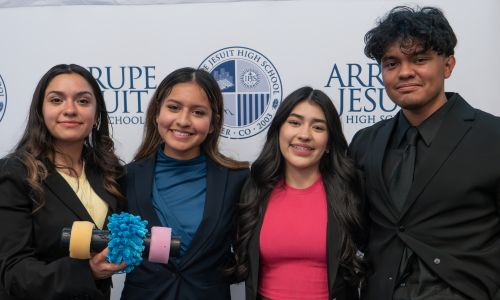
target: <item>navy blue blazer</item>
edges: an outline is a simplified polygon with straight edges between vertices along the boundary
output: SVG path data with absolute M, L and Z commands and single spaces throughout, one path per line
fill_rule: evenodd
M 74 221 L 93 221 L 85 208 L 77 196 L 61 175 L 55 170 L 52 164 L 47 164 L 49 173 L 42 185 L 45 201 L 45 205 L 33 214 L 33 202 L 30 197 L 31 190 L 26 180 L 27 174 L 24 166 L 17 158 L 8 158 L 0 160 L 0 293 L 0 299 L 5 300 L 34 299 L 109 299 L 111 279 L 94 281 L 88 260 L 82 260 L 69 258 L 68 248 L 63 249 L 60 244 L 61 231 L 65 227 L 71 227 Z M 108 214 L 116 212 L 123 207 L 115 198 L 104 189 L 102 175 L 89 164 L 85 164 L 86 175 L 93 189 L 108 205 Z
M 384 154 L 392 131 L 396 124 L 396 118 L 380 122 L 357 133 L 351 144 L 351 150 L 356 163 L 364 171 L 371 226 L 367 254 L 371 261 L 374 273 L 368 278 L 368 286 L 363 298 L 367 300 L 392 299 L 396 278 L 404 247 L 408 247 L 446 283 L 472 299 L 479 300 L 500 299 L 500 118 L 473 108 L 457 94 L 447 93 L 448 100 L 455 102 L 445 117 L 427 153 L 415 171 L 413 182 L 401 213 L 391 199 L 383 178 L 382 171 Z
M 219 300 L 230 299 L 230 278 L 223 273 L 223 269 L 232 261 L 233 257 L 231 249 L 235 236 L 237 204 L 239 199 L 241 188 L 248 175 L 249 169 L 231 170 L 217 164 L 207 157 L 207 185 L 205 206 L 201 223 L 190 244 L 181 263 L 177 264 L 171 260 L 167 265 L 145 261 L 130 273 L 126 277 L 121 299 L 144 299 L 153 300 L 157 299 L 168 300 L 180 299 L 185 300 L 215 299 Z M 139 215 L 144 219 L 148 220 L 148 227 L 155 226 L 162 226 L 154 210 L 152 203 L 152 186 L 156 157 L 156 153 L 146 158 L 130 163 L 127 167 L 127 172 L 124 184 L 130 213 Z

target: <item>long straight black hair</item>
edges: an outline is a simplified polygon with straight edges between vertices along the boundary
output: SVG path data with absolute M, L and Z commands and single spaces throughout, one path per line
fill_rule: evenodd
M 338 220 L 340 236 L 341 250 L 340 264 L 347 270 L 355 285 L 357 285 L 363 272 L 363 261 L 357 254 L 358 249 L 356 239 L 362 231 L 361 212 L 362 194 L 363 196 L 361 177 L 347 153 L 348 145 L 343 133 L 340 118 L 330 98 L 320 90 L 315 90 L 310 87 L 302 87 L 291 93 L 280 105 L 267 133 L 267 137 L 261 153 L 251 167 L 251 173 L 242 191 L 238 223 L 238 233 L 236 251 L 236 264 L 233 271 L 239 279 L 245 279 L 249 272 L 248 259 L 248 253 L 249 241 L 255 233 L 258 220 L 264 213 L 263 208 L 276 184 L 285 176 L 285 162 L 279 146 L 279 135 L 280 129 L 296 105 L 304 101 L 308 101 L 320 107 L 325 115 L 329 137 L 327 147 L 330 151 L 325 152 L 320 161 L 319 168 L 325 189 L 329 209 L 332 209 L 333 216 Z

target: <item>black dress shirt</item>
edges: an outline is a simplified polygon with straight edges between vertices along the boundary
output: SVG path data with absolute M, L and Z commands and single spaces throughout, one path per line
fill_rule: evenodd
M 426 266 L 421 259 L 414 254 L 412 250 L 406 247 L 402 255 L 394 293 L 393 300 L 436 300 L 453 299 L 458 300 L 469 299 L 451 287 L 434 273 L 431 269 Z M 406 132 L 411 125 L 409 123 L 403 113 L 399 113 L 396 126 L 392 134 L 384 157 L 383 170 L 384 181 L 388 189 L 390 180 L 404 154 L 404 150 L 409 142 L 406 139 Z M 452 98 L 429 117 L 416 127 L 418 131 L 419 135 L 416 146 L 416 153 L 415 170 L 422 166 L 429 149 L 435 137 L 439 130 L 444 118 L 454 103 Z

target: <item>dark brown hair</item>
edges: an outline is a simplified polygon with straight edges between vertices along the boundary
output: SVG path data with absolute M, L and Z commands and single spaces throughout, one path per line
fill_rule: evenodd
M 63 74 L 77 74 L 84 78 L 92 88 L 96 101 L 96 123 L 90 135 L 85 139 L 82 159 L 88 164 L 96 168 L 103 175 L 104 187 L 110 194 L 123 201 L 125 200 L 118 187 L 117 178 L 122 175 L 123 169 L 118 158 L 114 153 L 114 143 L 110 136 L 108 116 L 103 95 L 96 81 L 89 71 L 77 64 L 61 64 L 53 67 L 41 78 L 35 89 L 29 111 L 27 124 L 22 137 L 11 156 L 18 158 L 24 165 L 27 171 L 27 181 L 32 190 L 31 195 L 34 205 L 33 213 L 42 208 L 45 202 L 42 185 L 48 174 L 48 163 L 54 163 L 55 153 L 59 153 L 54 144 L 54 139 L 45 125 L 42 108 L 47 87 L 54 77 Z
M 187 67 L 175 70 L 165 77 L 159 85 L 152 98 L 148 106 L 146 114 L 146 121 L 144 127 L 144 134 L 142 142 L 133 160 L 138 160 L 146 157 L 154 153 L 163 141 L 157 129 L 156 118 L 159 114 L 164 100 L 170 93 L 175 85 L 180 83 L 193 82 L 200 86 L 207 96 L 209 101 L 212 112 L 211 126 L 213 130 L 202 143 L 201 146 L 205 154 L 218 164 L 231 169 L 248 168 L 248 163 L 234 160 L 221 154 L 218 148 L 219 136 L 223 123 L 223 97 L 219 87 L 215 80 L 208 72 L 204 70 Z

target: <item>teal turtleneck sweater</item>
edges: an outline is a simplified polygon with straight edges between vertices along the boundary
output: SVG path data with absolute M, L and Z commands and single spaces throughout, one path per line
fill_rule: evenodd
M 163 151 L 163 144 L 157 151 L 156 163 L 154 172 L 153 191 L 153 206 L 163 226 L 172 228 L 172 235 L 181 237 L 181 250 L 177 262 L 181 260 L 189 246 L 202 220 L 205 202 L 206 190 L 206 158 L 203 152 L 200 156 L 187 160 L 179 160 L 166 156 Z

